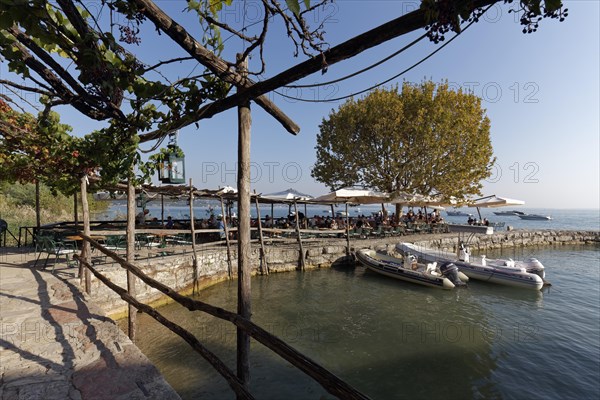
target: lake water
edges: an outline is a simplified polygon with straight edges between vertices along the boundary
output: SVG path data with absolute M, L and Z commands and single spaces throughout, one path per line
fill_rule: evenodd
M 546 277 L 554 286 L 542 293 L 472 281 L 468 288 L 448 291 L 422 287 L 380 276 L 360 266 L 276 274 L 252 278 L 252 319 L 319 363 L 373 399 L 595 399 L 600 397 L 600 246 L 575 246 L 555 248 L 528 248 L 520 251 L 519 257 L 535 256 L 546 265 Z M 179 338 L 142 313 L 139 317 L 138 347 L 156 364 L 167 380 L 184 399 L 231 399 L 236 398 L 223 379 Z M 257 399 L 333 399 L 316 383 L 253 340 L 250 363 L 251 375 L 250 389 Z M 174 303 L 159 309 L 166 316 L 182 324 L 235 370 L 235 331 L 229 324 L 198 312 L 191 313 Z M 200 292 L 198 299 L 235 312 L 237 281 L 216 285 Z
M 492 211 L 513 210 L 512 206 L 503 208 L 487 209 L 480 209 L 481 218 L 486 218 L 492 222 L 504 222 L 516 229 L 544 229 L 593 230 L 600 230 L 600 209 L 550 209 L 518 208 L 516 209 L 531 214 L 539 214 L 551 216 L 553 220 L 523 220 L 516 216 L 497 216 Z M 194 202 L 194 215 L 196 219 L 208 218 L 211 212 L 216 215 L 221 213 L 220 203 L 211 200 L 199 199 Z M 189 219 L 190 212 L 189 207 L 185 202 L 171 202 L 164 203 L 164 218 L 171 216 L 175 219 Z M 126 218 L 126 201 L 113 201 L 106 212 L 101 213 L 97 218 L 105 219 Z M 261 205 L 261 218 L 268 214 L 277 217 L 286 217 L 293 208 L 286 205 Z M 298 205 L 299 211 L 310 217 L 317 215 L 326 216 L 331 214 L 331 207 L 326 205 L 307 205 L 305 210 L 304 205 Z M 381 211 L 381 205 L 363 205 L 349 207 L 349 216 L 354 217 L 360 215 L 371 215 L 371 213 Z M 148 203 L 147 208 L 151 211 L 147 220 L 155 218 L 162 219 L 162 207 L 159 199 Z M 467 223 L 468 217 L 459 217 L 447 216 L 444 210 L 440 213 L 449 223 Z M 461 211 L 478 216 L 476 208 L 462 208 Z M 345 205 L 334 206 L 334 212 L 345 211 Z M 390 213 L 395 211 L 395 206 L 387 204 L 386 208 Z M 251 216 L 256 217 L 256 211 L 253 205 L 251 209 Z M 408 210 L 405 206 L 404 213 Z M 237 212 L 234 207 L 233 212 Z

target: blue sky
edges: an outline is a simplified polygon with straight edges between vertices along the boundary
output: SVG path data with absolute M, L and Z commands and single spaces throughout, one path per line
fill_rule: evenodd
M 523 34 L 514 14 L 508 14 L 509 5 L 499 4 L 490 9 L 484 18 L 433 57 L 387 86 L 407 80 L 413 82 L 429 79 L 437 82 L 448 80 L 452 85 L 470 88 L 481 97 L 492 125 L 491 136 L 497 163 L 493 176 L 484 183 L 484 194 L 494 194 L 524 200 L 529 208 L 599 208 L 600 199 L 599 52 L 599 3 L 595 1 L 565 1 L 570 14 L 565 21 L 543 20 L 537 33 Z M 315 146 L 319 122 L 342 103 L 300 103 L 269 93 L 270 98 L 302 128 L 299 136 L 290 135 L 258 106 L 252 105 L 252 186 L 257 192 L 268 193 L 292 187 L 313 195 L 325 194 L 328 188 L 310 178 L 310 170 L 315 161 Z M 206 188 L 236 184 L 237 133 L 235 109 L 201 122 L 198 130 L 195 126 L 181 129 L 179 143 L 186 153 L 186 172 L 197 187 Z M 327 41 L 332 46 L 415 8 L 419 1 L 339 1 L 319 11 L 319 17 L 329 17 L 325 27 Z M 422 42 L 386 63 L 358 77 L 328 87 L 283 91 L 298 97 L 321 100 L 350 94 L 387 79 L 418 61 L 439 46 L 426 41 Z M 424 32 L 420 31 L 393 40 L 347 61 L 331 66 L 326 75 L 314 74 L 301 82 L 312 83 L 334 79 L 367 66 L 397 50 Z M 266 52 L 267 69 L 263 80 L 305 59 L 293 57 L 291 43 L 282 31 L 275 28 L 271 31 Z M 163 38 L 157 37 L 142 44 L 138 51 L 145 62 L 181 54 Z M 82 134 L 100 126 L 63 107 L 60 111 L 64 122 L 71 124 Z M 227 22 L 240 23 L 245 20 L 241 1 L 235 8 L 222 16 Z M 183 3 L 158 0 L 157 4 L 176 18 Z M 225 57 L 243 49 L 239 43 L 228 41 Z M 245 15 L 247 21 L 258 18 L 250 0 Z M 174 74 L 188 75 L 188 70 L 174 71 Z M 4 64 L 0 76 L 7 74 Z

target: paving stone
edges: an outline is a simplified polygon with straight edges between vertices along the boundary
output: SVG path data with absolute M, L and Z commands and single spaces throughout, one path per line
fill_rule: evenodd
M 20 254 L 8 254 L 0 258 L 0 338 L 3 342 L 3 347 L 0 351 L 0 400 L 38 400 L 143 399 L 179 399 L 178 395 L 166 382 L 158 371 L 124 333 L 77 289 L 78 279 L 62 279 L 48 270 L 43 272 L 29 268 L 24 260 L 33 259 Z

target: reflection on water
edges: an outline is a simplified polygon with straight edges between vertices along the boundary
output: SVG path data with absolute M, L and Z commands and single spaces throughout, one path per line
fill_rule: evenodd
M 600 393 L 596 381 L 599 372 L 598 249 L 588 247 L 568 251 L 546 250 L 537 255 L 547 267 L 547 275 L 554 285 L 549 292 L 535 292 L 472 281 L 468 288 L 449 291 L 426 288 L 386 278 L 360 267 L 277 274 L 252 279 L 253 320 L 374 399 L 412 398 L 435 399 L 482 398 L 588 398 Z M 140 315 L 139 345 L 184 398 L 234 399 L 227 384 L 180 339 L 144 315 Z M 257 398 L 272 399 L 332 398 L 320 386 L 258 343 L 252 341 L 251 364 L 251 391 Z M 190 313 L 175 304 L 160 309 L 166 316 L 181 323 L 235 370 L 235 330 L 229 324 L 200 313 Z M 197 298 L 232 311 L 236 308 L 236 282 L 228 282 L 204 290 Z

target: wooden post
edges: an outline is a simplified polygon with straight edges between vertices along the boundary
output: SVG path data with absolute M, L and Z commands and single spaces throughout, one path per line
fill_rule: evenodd
M 349 255 L 350 255 L 350 239 L 349 220 L 348 208 L 348 204 L 347 202 L 345 206 L 346 216 L 346 233 L 347 245 L 346 254 Z
M 192 239 L 192 248 L 193 256 L 192 254 L 193 268 L 193 293 L 197 292 L 199 285 L 199 267 L 197 257 L 196 245 L 195 236 L 195 230 L 194 209 L 193 205 L 194 201 L 193 184 L 192 178 L 189 179 L 190 193 L 189 198 L 190 220 L 190 228 Z
M 261 273 L 268 275 L 269 273 L 265 250 L 263 233 L 262 228 L 261 216 L 258 198 L 258 196 L 255 196 L 256 209 L 257 211 L 258 229 L 260 245 L 261 269 Z
M 131 177 L 128 182 L 127 209 L 127 223 L 126 236 L 127 240 L 126 251 L 126 258 L 128 262 L 133 264 L 135 261 L 135 229 L 136 207 L 136 201 L 135 188 Z M 132 305 L 128 303 L 128 336 L 134 343 L 136 338 L 136 325 L 137 309 Z M 134 298 L 136 297 L 136 279 L 132 272 L 127 271 L 127 291 L 130 296 Z
M 73 198 L 74 216 L 74 222 L 75 228 L 77 231 L 78 221 L 78 208 L 77 193 L 74 193 Z
M 221 197 L 220 196 L 221 208 L 222 212 L 221 214 L 223 219 L 225 236 L 227 252 L 228 274 L 228 276 L 231 280 L 232 276 L 232 265 L 231 248 L 229 235 L 228 224 L 226 219 L 226 215 L 223 198 Z
M 251 113 L 249 101 L 243 101 L 238 107 L 238 176 L 237 180 L 239 221 L 238 230 L 238 313 L 241 317 L 251 319 L 251 265 L 250 254 L 251 250 L 250 241 L 250 157 L 251 131 Z M 243 330 L 238 328 L 237 333 L 237 376 L 246 388 L 250 378 L 249 365 L 250 337 Z M 247 59 L 243 59 L 238 54 L 238 70 L 241 76 L 247 77 Z
M 298 213 L 297 204 L 296 200 L 294 200 L 295 220 L 297 239 L 298 239 L 300 255 L 301 269 L 303 272 L 305 269 L 305 257 L 301 236 L 299 222 L 299 218 Z
M 164 227 L 164 219 L 165 221 L 164 214 L 164 194 L 161 193 L 161 226 Z
M 308 224 L 307 226 L 308 221 L 307 204 L 308 203 L 304 203 L 304 211 L 305 219 L 303 228 L 308 229 Z
M 83 231 L 86 235 L 90 236 L 90 227 L 89 208 L 87 200 L 87 188 L 88 180 L 87 175 L 83 175 L 81 179 L 81 186 L 80 184 L 81 191 L 83 218 Z M 91 293 L 91 272 L 86 267 L 83 274 L 85 292 L 89 294 Z M 89 242 L 85 241 L 84 240 L 81 256 L 86 262 L 90 263 L 90 256 L 91 250 Z M 85 267 L 80 263 L 80 280 L 82 277 L 81 270 Z
M 36 232 L 39 233 L 41 225 L 40 210 L 40 190 L 39 181 L 40 180 L 36 179 L 35 184 L 35 194 L 36 198 L 35 199 L 36 219 Z

